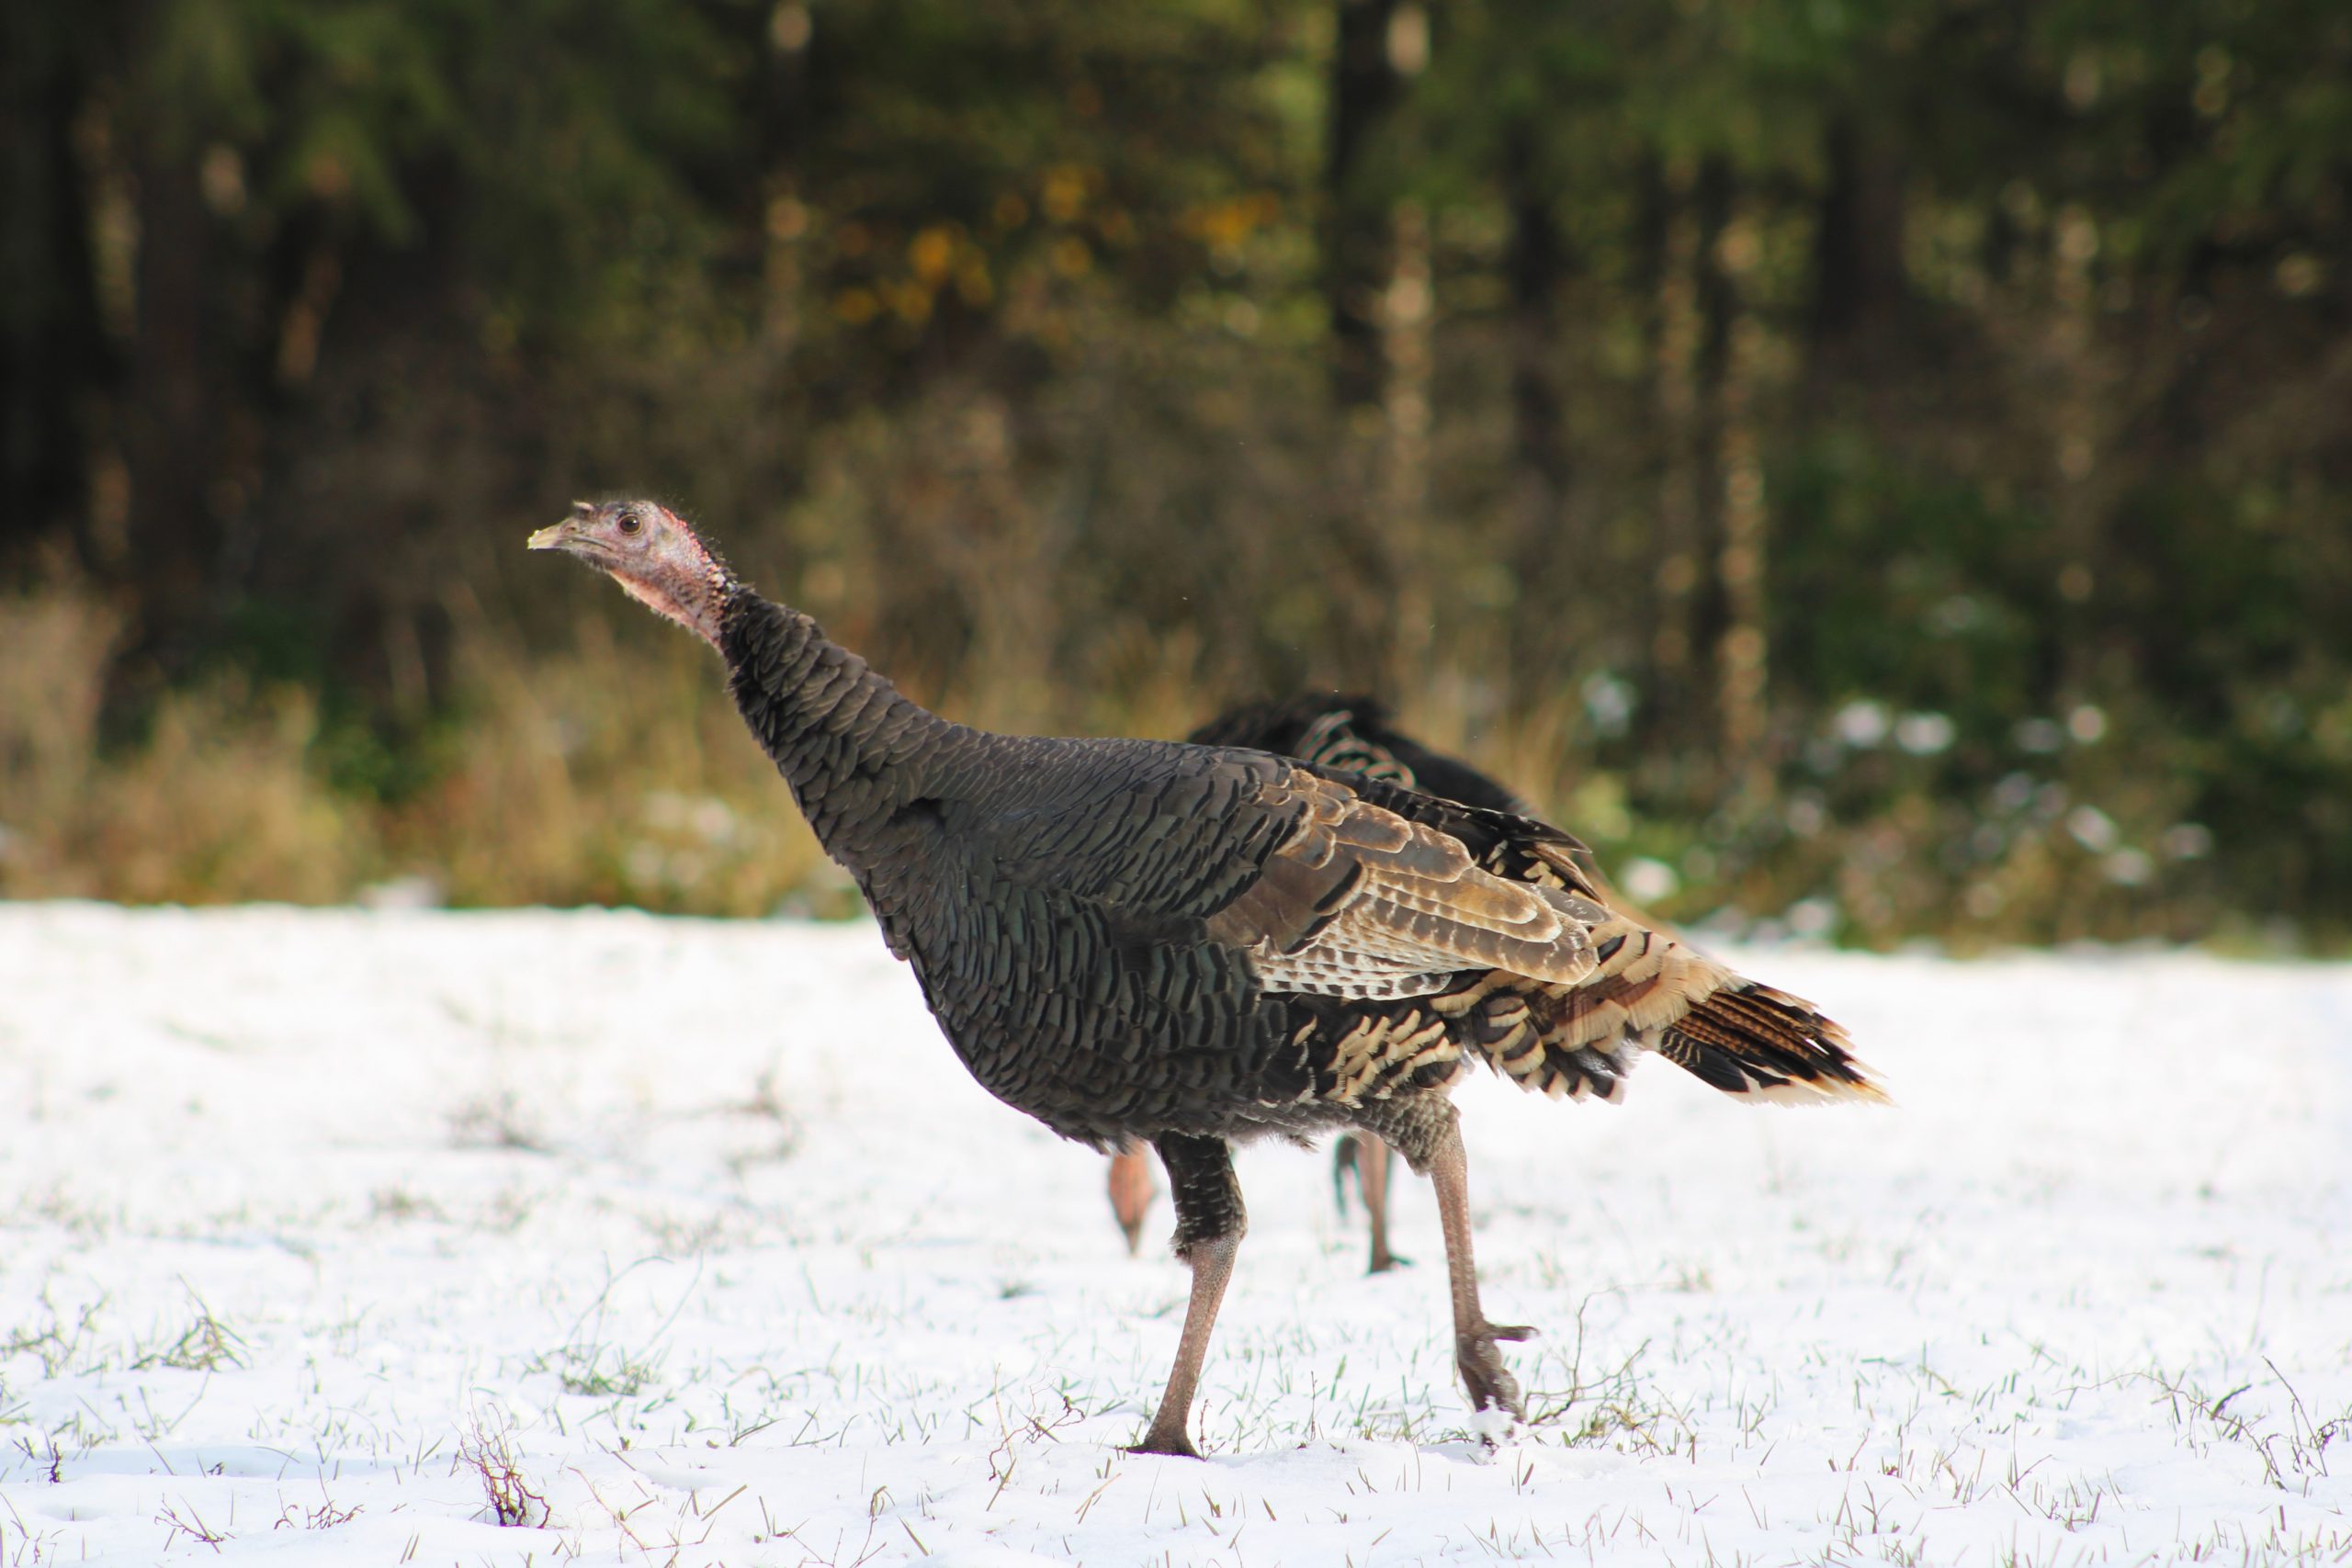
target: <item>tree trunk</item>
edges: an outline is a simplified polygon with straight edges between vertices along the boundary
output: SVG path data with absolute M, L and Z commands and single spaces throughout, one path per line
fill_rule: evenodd
M 1716 249 L 1725 333 L 1716 441 L 1716 468 L 1720 478 L 1720 550 L 1716 561 L 1724 626 L 1716 647 L 1722 761 L 1736 817 L 1747 820 L 1763 809 L 1771 794 L 1771 773 L 1765 745 L 1767 728 L 1768 622 L 1765 586 L 1769 518 L 1755 402 L 1764 345 L 1764 326 L 1741 298 L 1741 289 L 1756 261 L 1759 244 L 1753 218 L 1736 211 L 1727 222 Z
M 1391 58 L 1390 35 L 1400 0 L 1339 0 L 1330 95 L 1329 135 L 1325 170 L 1321 272 L 1331 337 L 1330 383 L 1335 402 L 1343 410 L 1378 407 L 1382 398 L 1383 368 L 1380 312 L 1391 273 L 1391 215 L 1385 192 L 1372 189 L 1363 173 L 1372 136 L 1401 96 L 1401 78 Z
M 2071 205 L 2058 214 L 2052 234 L 2050 324 L 2044 337 L 2054 396 L 2049 414 L 2055 482 L 2053 506 L 2057 593 L 2070 608 L 2064 615 L 2059 701 L 2069 706 L 2085 700 L 2098 685 L 2099 638 L 2097 602 L 2102 589 L 2107 476 L 2101 473 L 2106 419 L 2117 378 L 2101 353 L 2098 330 L 2098 288 L 2094 264 L 2102 241 L 2096 220 L 2086 208 Z
M 1434 602 L 1430 589 L 1436 563 L 1427 559 L 1432 369 L 1431 328 L 1433 308 L 1428 213 L 1418 202 L 1400 202 L 1395 215 L 1392 245 L 1395 270 L 1384 300 L 1385 414 L 1385 516 L 1396 589 L 1389 681 L 1397 686 L 1425 679 L 1433 639 Z
M 125 570 L 139 601 L 134 655 L 166 677 L 185 663 L 209 610 L 220 531 L 209 502 L 220 435 L 217 387 L 208 373 L 206 303 L 210 225 L 191 159 L 151 147 L 139 162 L 135 330 L 120 416 L 130 486 Z
M 1866 383 L 1896 367 L 1909 297 L 1904 246 L 1906 212 L 1905 171 L 1892 137 L 1866 133 L 1850 114 L 1833 119 L 1825 138 L 1828 182 L 1821 198 L 1815 242 L 1812 299 L 1808 314 L 1808 401 L 1819 401 L 1857 378 Z
M 1696 797 L 1714 794 L 1717 772 L 1704 761 L 1719 737 L 1702 721 L 1714 694 L 1699 660 L 1721 633 L 1716 573 L 1709 570 L 1717 555 L 1721 396 L 1729 343 L 1729 294 L 1716 256 L 1730 207 L 1733 181 L 1727 163 L 1710 157 L 1693 170 L 1689 164 L 1666 170 L 1661 275 L 1657 285 L 1655 380 L 1661 453 L 1652 645 L 1654 730 L 1664 752 L 1688 761 L 1681 781 Z
M 1551 186 L 1538 167 L 1535 125 L 1531 117 L 1518 116 L 1506 130 L 1501 173 L 1510 225 L 1505 267 L 1510 287 L 1510 380 L 1513 439 L 1510 548 L 1523 600 L 1545 604 L 1548 618 L 1554 563 L 1575 554 L 1566 532 L 1565 505 L 1571 476 L 1560 374 L 1559 293 L 1573 261 L 1554 209 Z
M 90 239 L 92 227 L 86 184 L 74 146 L 74 130 L 88 103 L 89 75 L 58 15 L 45 6 L 11 6 L 0 32 L 0 186 L 10 193 L 11 221 L 0 225 L 0 479 L 12 501 L 0 513 L 0 551 L 44 534 L 81 529 L 88 515 L 92 406 L 108 357 L 100 323 Z
M 765 170 L 761 333 L 769 351 L 768 372 L 779 384 L 799 334 L 802 284 L 801 247 L 808 231 L 809 217 L 800 199 L 800 164 L 808 124 L 809 57 L 815 33 L 814 13 L 799 0 L 783 0 L 769 16 L 766 32 L 767 91 L 762 95 L 761 160 Z

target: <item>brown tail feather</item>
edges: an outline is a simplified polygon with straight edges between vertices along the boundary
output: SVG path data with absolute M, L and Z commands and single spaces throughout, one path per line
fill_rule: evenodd
M 1487 1013 L 1499 1017 L 1510 1002 L 1525 1002 L 1525 1022 L 1485 1047 L 1489 1063 L 1524 1087 L 1556 1096 L 1618 1098 L 1636 1051 L 1653 1050 L 1723 1092 L 1766 1102 L 1811 1102 L 1845 1098 L 1883 1101 L 1885 1095 L 1857 1058 L 1843 1029 L 1803 999 L 1747 979 L 1620 912 L 1591 932 L 1599 964 L 1591 974 L 1573 984 L 1546 984 L 1498 975 L 1485 1001 Z
M 1842 1028 L 1800 998 L 1733 976 L 1727 984 L 1659 1032 L 1654 1050 L 1723 1092 L 1770 1102 L 1804 1103 L 1847 1098 L 1883 1101 L 1887 1097 L 1850 1051 L 1851 1042 Z

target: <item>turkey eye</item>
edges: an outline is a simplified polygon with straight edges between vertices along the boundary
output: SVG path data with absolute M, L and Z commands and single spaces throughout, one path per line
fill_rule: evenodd
M 633 536 L 640 531 L 641 522 L 637 513 L 626 512 L 617 518 L 617 527 L 623 535 Z

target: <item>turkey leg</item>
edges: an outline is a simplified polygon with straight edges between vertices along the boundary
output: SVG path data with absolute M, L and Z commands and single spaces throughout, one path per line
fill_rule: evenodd
M 1144 1222 L 1157 1190 L 1146 1154 L 1139 1145 L 1129 1145 L 1114 1155 L 1108 1166 L 1107 1190 L 1114 1216 L 1125 1238 L 1131 1257 L 1138 1254 Z
M 1153 1422 L 1133 1452 L 1199 1458 L 1187 1434 L 1189 1415 L 1213 1326 L 1248 1220 L 1227 1145 L 1221 1139 L 1169 1134 L 1153 1141 L 1168 1171 L 1177 1222 L 1173 1249 L 1192 1268 L 1192 1289 L 1175 1363 Z
M 1374 1134 L 1358 1132 L 1352 1134 L 1356 1142 L 1354 1159 L 1360 1191 L 1369 1222 L 1371 1248 L 1368 1273 L 1385 1272 L 1406 1261 L 1390 1252 L 1388 1234 L 1388 1187 L 1395 1155 L 1387 1144 Z
M 1501 1361 L 1497 1341 L 1524 1341 L 1536 1334 L 1529 1325 L 1494 1325 L 1485 1319 L 1478 1294 L 1467 1192 L 1466 1154 L 1459 1133 L 1458 1117 L 1449 1103 L 1435 1130 L 1427 1167 L 1435 1187 L 1443 1235 L 1456 1340 L 1457 1368 L 1476 1410 L 1498 1405 L 1523 1422 L 1524 1407 L 1519 1385 Z

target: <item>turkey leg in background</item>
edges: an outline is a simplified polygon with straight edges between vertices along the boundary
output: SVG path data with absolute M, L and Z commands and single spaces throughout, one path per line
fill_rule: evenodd
M 1153 1422 L 1133 1452 L 1199 1458 L 1187 1432 L 1189 1415 L 1214 1324 L 1248 1220 L 1227 1144 L 1222 1139 L 1166 1133 L 1153 1141 L 1168 1172 L 1178 1223 L 1174 1237 L 1174 1252 L 1192 1269 L 1192 1289 L 1175 1363 Z
M 1112 1156 L 1108 1168 L 1107 1191 L 1115 1218 L 1126 1240 L 1131 1258 L 1138 1254 L 1145 1218 L 1158 1190 L 1147 1152 L 1138 1145 L 1128 1145 Z
M 1368 1217 L 1371 1243 L 1367 1272 L 1376 1274 L 1410 1261 L 1391 1253 L 1388 1241 L 1388 1193 L 1395 1152 L 1374 1134 L 1358 1130 L 1343 1134 L 1334 1147 L 1334 1186 L 1343 1215 L 1346 1209 L 1345 1177 L 1351 1169 L 1357 1177 L 1359 1194 Z
M 1368 1272 L 1377 1274 L 1410 1261 L 1391 1252 L 1388 1238 L 1388 1195 L 1395 1152 L 1375 1135 L 1358 1130 L 1342 1134 L 1333 1148 L 1333 1184 L 1341 1213 L 1347 1212 L 1346 1178 L 1352 1170 L 1368 1217 L 1371 1239 Z M 1108 1167 L 1106 1193 L 1133 1257 L 1139 1252 L 1144 1223 L 1158 1190 L 1146 1150 L 1132 1145 L 1113 1156 Z

